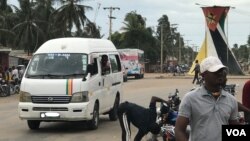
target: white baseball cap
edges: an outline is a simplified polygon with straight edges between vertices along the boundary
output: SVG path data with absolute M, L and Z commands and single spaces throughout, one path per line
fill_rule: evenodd
M 201 61 L 200 68 L 200 72 L 203 73 L 206 71 L 213 72 L 215 72 L 222 68 L 226 68 L 227 67 L 223 65 L 219 58 L 212 56 L 210 56 Z

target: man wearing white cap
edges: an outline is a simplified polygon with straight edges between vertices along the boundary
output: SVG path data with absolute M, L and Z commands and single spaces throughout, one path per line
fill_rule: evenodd
M 187 141 L 188 137 L 186 134 L 186 128 L 189 123 L 191 130 L 189 137 L 191 141 L 222 141 L 222 125 L 233 124 L 239 124 L 238 119 L 238 110 L 237 101 L 234 96 L 222 89 L 227 79 L 227 69 L 217 57 L 210 56 L 206 58 L 201 62 L 200 67 L 200 71 L 203 78 L 205 82 L 204 86 L 202 86 L 191 91 L 186 94 L 183 99 L 180 106 L 175 128 L 176 141 Z

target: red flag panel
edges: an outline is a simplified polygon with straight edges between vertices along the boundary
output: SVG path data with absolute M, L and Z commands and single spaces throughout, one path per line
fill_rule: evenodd
M 205 16 L 207 25 L 210 30 L 215 31 L 216 28 L 218 23 L 219 23 L 220 20 L 222 15 L 227 13 L 229 9 L 229 7 L 202 7 L 203 12 Z

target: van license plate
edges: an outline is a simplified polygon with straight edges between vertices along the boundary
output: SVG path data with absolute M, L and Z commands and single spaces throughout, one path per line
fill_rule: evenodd
M 58 113 L 46 112 L 42 112 L 41 114 L 40 112 L 40 117 L 43 118 L 54 118 L 52 119 L 56 118 L 60 118 L 60 114 Z

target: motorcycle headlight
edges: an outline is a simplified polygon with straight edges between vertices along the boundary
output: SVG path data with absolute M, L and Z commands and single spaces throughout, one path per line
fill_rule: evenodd
M 22 91 L 20 91 L 19 94 L 20 95 L 19 100 L 21 102 L 32 102 L 30 93 Z
M 85 91 L 81 92 L 75 93 L 72 95 L 71 102 L 72 103 L 85 102 L 89 101 L 88 91 Z

